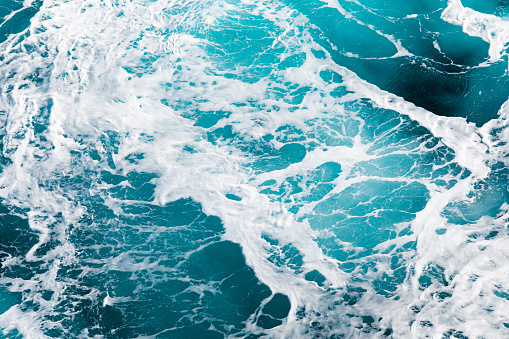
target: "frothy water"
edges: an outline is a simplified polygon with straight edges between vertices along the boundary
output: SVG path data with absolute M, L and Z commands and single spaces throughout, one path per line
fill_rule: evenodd
M 233 1 L 183 0 L 83 1 L 47 0 L 0 3 L 0 113 L 1 124 L 0 227 L 0 337 L 15 338 L 495 338 L 509 337 L 509 258 L 507 225 L 509 217 L 507 126 L 509 86 L 507 45 L 509 38 L 508 4 L 501 1 L 436 0 L 423 2 L 251 0 Z

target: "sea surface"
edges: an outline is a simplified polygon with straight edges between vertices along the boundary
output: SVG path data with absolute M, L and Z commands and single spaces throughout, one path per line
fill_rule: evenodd
M 509 57 L 509 0 L 0 0 L 0 338 L 509 338 Z

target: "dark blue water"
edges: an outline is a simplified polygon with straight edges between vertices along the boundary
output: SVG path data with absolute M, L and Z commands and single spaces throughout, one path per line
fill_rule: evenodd
M 0 2 L 0 108 L 1 114 L 0 205 L 0 338 L 477 338 L 509 336 L 509 319 L 504 311 L 509 297 L 507 250 L 508 190 L 506 106 L 507 97 L 507 4 L 501 1 L 359 1 L 73 1 Z

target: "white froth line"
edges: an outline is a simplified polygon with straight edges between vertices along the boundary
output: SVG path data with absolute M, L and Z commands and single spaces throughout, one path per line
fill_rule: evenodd
M 487 153 L 492 149 L 487 128 L 493 124 L 487 124 L 480 129 L 471 123 L 467 123 L 464 118 L 456 118 L 440 117 L 401 98 L 380 89 L 360 79 L 352 72 L 339 66 L 341 75 L 354 81 L 345 81 L 346 85 L 356 92 L 372 100 L 380 107 L 393 110 L 408 116 L 429 130 L 435 136 L 441 138 L 444 143 L 455 151 L 456 155 L 455 160 L 462 166 L 468 169 L 478 178 L 485 177 L 489 171 L 486 162 L 492 158 Z M 448 5 L 442 14 L 442 19 L 453 24 L 462 26 L 464 32 L 472 36 L 479 37 L 490 43 L 489 55 L 492 62 L 500 59 L 505 49 L 505 44 L 509 42 L 509 22 L 495 16 L 477 12 L 469 8 L 463 7 L 460 0 L 449 0 Z M 331 7 L 336 9 L 347 18 L 351 16 L 334 0 L 323 1 Z M 395 44 L 398 49 L 396 56 L 408 55 Z M 399 41 L 393 41 L 386 36 L 393 43 Z
M 0 24 L 0 28 L 6 23 L 13 17 L 18 13 L 22 11 L 31 6 L 34 1 L 35 0 L 25 0 L 23 4 L 23 7 L 17 10 L 13 11 L 3 19 L 4 21 Z
M 345 10 L 339 3 L 338 0 L 320 0 L 325 3 L 326 3 L 328 7 L 334 8 L 338 10 L 345 18 L 350 18 L 353 16 Z
M 489 153 L 491 147 L 488 129 L 492 124 L 485 124 L 482 128 L 478 128 L 472 123 L 467 123 L 466 118 L 454 117 L 446 117 L 438 116 L 399 97 L 359 78 L 355 73 L 346 68 L 330 62 L 328 66 L 343 77 L 343 85 L 352 92 L 344 97 L 344 101 L 362 98 L 367 98 L 374 102 L 378 107 L 396 111 L 407 116 L 429 130 L 434 136 L 440 138 L 445 145 L 453 149 L 456 155 L 454 160 L 460 165 L 466 168 L 478 178 L 484 178 L 489 172 L 489 167 L 485 164 L 493 158 Z M 294 82 L 302 83 L 302 79 L 306 79 L 305 83 L 317 88 L 314 78 L 316 72 L 311 65 L 311 58 L 307 58 L 305 63 L 298 72 L 285 74 L 285 77 Z
M 337 70 L 344 78 L 346 87 L 362 97 L 368 98 L 373 101 L 376 105 L 382 108 L 395 111 L 407 116 L 429 130 L 434 136 L 440 138 L 445 145 L 453 149 L 455 153 L 455 161 L 463 167 L 468 169 L 476 178 L 482 178 L 486 176 L 490 170 L 486 163 L 491 159 L 489 152 L 489 148 L 481 138 L 481 134 L 478 128 L 472 123 L 467 123 L 465 118 L 455 117 L 444 117 L 438 116 L 403 99 L 391 93 L 382 90 L 375 86 L 361 79 L 354 73 L 338 65 Z
M 371 160 L 377 158 L 377 156 L 371 156 L 366 154 L 366 150 L 370 146 L 366 145 L 359 145 L 359 147 L 349 148 L 351 147 L 342 146 L 328 147 L 327 150 L 319 148 L 307 153 L 305 157 L 301 162 L 293 164 L 284 169 L 259 174 L 256 179 L 256 183 L 262 183 L 270 179 L 274 179 L 279 182 L 290 176 L 313 170 L 318 166 L 331 161 L 340 163 L 342 172 L 347 172 L 358 162 Z
M 448 5 L 442 13 L 441 18 L 445 21 L 462 27 L 464 32 L 469 35 L 475 37 L 479 37 L 490 44 L 489 51 L 490 61 L 494 62 L 500 60 L 505 49 L 505 45 L 509 42 L 509 22 L 497 16 L 478 12 L 463 6 L 460 0 L 449 0 Z
M 377 29 L 372 25 L 367 24 L 355 18 L 352 14 L 348 12 L 341 6 L 337 0 L 320 0 L 323 2 L 327 3 L 327 6 L 336 9 L 342 15 L 347 19 L 352 19 L 358 24 L 366 27 L 373 31 L 377 34 L 385 38 L 393 44 L 397 51 L 394 55 L 388 57 L 376 58 L 364 58 L 367 59 L 378 59 L 376 60 L 384 59 L 388 59 L 402 57 L 406 56 L 410 57 L 414 55 L 411 53 L 402 45 L 401 40 L 394 38 L 392 35 L 384 33 L 381 30 Z M 351 1 L 364 8 L 367 8 L 357 1 Z M 352 54 L 350 55 L 354 57 L 359 57 L 353 54 Z

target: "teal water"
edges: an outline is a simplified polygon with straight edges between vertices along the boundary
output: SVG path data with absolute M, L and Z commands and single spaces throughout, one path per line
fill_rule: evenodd
M 248 0 L 242 1 L 154 1 L 48 0 L 0 3 L 0 136 L 0 338 L 502 338 L 509 335 L 509 318 L 505 311 L 509 297 L 507 230 L 509 215 L 507 131 L 507 4 L 502 1 L 429 1 L 425 2 Z

